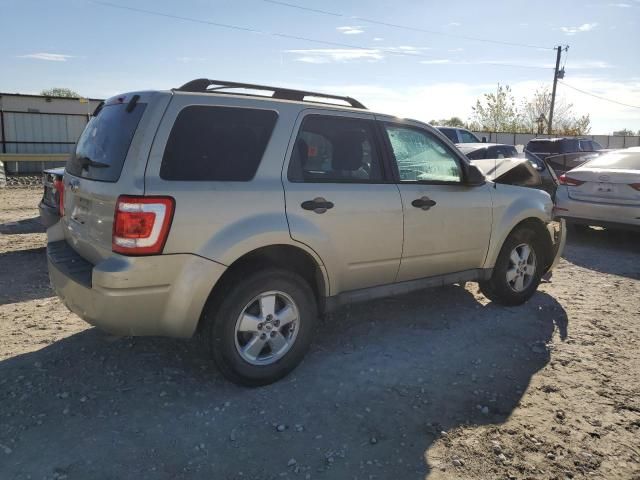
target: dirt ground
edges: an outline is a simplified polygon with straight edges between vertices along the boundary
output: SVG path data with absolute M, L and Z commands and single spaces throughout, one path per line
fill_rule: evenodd
M 352 306 L 339 311 L 320 325 L 312 351 L 293 374 L 277 384 L 257 389 L 240 388 L 224 380 L 196 342 L 157 338 L 116 338 L 89 327 L 52 296 L 46 272 L 45 235 L 36 218 L 40 189 L 0 189 L 0 479 L 411 479 L 640 479 L 640 235 L 593 230 L 570 236 L 563 260 L 554 275 L 526 305 L 514 308 L 494 306 L 478 293 L 475 285 L 454 286 Z

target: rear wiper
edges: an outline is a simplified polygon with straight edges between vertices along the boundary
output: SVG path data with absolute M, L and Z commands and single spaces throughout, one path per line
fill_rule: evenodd
M 86 169 L 87 167 L 98 168 L 106 168 L 110 167 L 110 165 L 105 163 L 92 160 L 90 158 L 86 157 L 79 157 L 78 160 L 80 163 L 82 169 Z

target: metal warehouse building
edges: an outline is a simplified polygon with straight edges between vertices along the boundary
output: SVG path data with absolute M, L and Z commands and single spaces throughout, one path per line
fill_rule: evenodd
M 70 98 L 8 93 L 0 93 L 0 160 L 4 161 L 7 173 L 38 173 L 46 166 L 63 165 L 67 154 L 71 152 L 75 143 L 87 122 L 90 114 L 100 104 L 101 99 Z

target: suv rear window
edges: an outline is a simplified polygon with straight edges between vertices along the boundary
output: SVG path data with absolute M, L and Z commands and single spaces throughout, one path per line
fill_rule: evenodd
M 96 115 L 91 118 L 80 137 L 77 143 L 75 151 L 66 164 L 66 171 L 72 175 L 93 180 L 109 182 L 115 182 L 119 179 L 130 144 L 146 106 L 139 102 L 131 111 L 127 111 L 128 105 L 124 104 L 107 105 L 98 110 Z
M 561 149 L 560 142 L 556 141 L 548 141 L 530 141 L 527 145 L 526 149 L 531 152 L 536 153 L 543 153 L 558 154 L 563 153 Z
M 160 170 L 160 177 L 165 180 L 184 181 L 249 181 L 254 177 L 270 138 L 277 119 L 276 111 L 228 107 L 188 106 L 179 113 L 173 126 L 164 153 Z

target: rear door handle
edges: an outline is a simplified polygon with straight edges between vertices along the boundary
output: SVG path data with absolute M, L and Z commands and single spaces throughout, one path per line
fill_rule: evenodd
M 428 197 L 427 196 L 423 196 L 422 198 L 416 199 L 411 202 L 412 206 L 417 207 L 415 208 L 420 208 L 423 210 L 428 210 L 432 207 L 436 205 L 437 202 L 436 202 L 432 200 Z
M 328 201 L 322 197 L 317 197 L 312 200 L 309 200 L 302 202 L 301 207 L 306 210 L 310 210 L 316 213 L 321 214 L 334 207 L 334 205 L 332 202 Z

